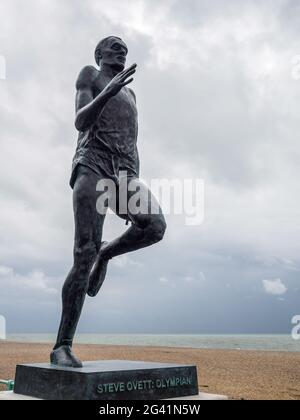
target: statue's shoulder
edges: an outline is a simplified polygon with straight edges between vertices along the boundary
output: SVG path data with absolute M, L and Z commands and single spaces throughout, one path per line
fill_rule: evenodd
M 93 87 L 93 85 L 99 74 L 99 72 L 96 68 L 91 65 L 88 65 L 83 68 L 80 72 L 76 82 L 76 86 L 77 90 L 84 88 L 91 87 Z

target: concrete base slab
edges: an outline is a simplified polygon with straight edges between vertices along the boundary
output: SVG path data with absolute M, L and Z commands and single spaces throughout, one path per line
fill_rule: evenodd
M 3 400 L 16 400 L 14 401 L 21 400 L 38 400 L 38 399 L 21 395 L 17 394 L 16 394 L 12 391 L 7 391 L 5 392 L 0 392 L 0 401 Z
M 210 401 L 219 400 L 229 400 L 229 398 L 227 396 L 214 394 L 202 393 L 197 394 L 199 395 L 193 396 L 179 398 L 175 398 L 169 399 L 167 400 L 185 400 L 189 401 L 196 400 L 206 400 Z
M 203 393 L 199 393 L 199 395 L 194 396 L 171 399 L 168 400 L 206 400 L 210 401 L 217 400 L 228 400 L 227 396 L 211 394 Z M 21 400 L 37 400 L 39 399 L 16 394 L 12 391 L 8 391 L 6 392 L 0 392 L 0 400 L 16 400 L 14 401 Z

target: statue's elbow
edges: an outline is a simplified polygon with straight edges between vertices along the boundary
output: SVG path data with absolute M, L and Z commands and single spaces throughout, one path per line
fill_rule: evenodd
M 79 132 L 84 131 L 83 123 L 82 123 L 81 119 L 82 118 L 76 117 L 75 122 L 75 127 Z

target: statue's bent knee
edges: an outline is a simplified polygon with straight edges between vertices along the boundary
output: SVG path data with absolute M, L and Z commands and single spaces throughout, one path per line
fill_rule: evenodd
M 165 221 L 163 217 L 159 218 L 156 218 L 150 221 L 149 226 L 149 233 L 150 239 L 153 244 L 157 243 L 163 240 L 167 227 L 166 221 Z

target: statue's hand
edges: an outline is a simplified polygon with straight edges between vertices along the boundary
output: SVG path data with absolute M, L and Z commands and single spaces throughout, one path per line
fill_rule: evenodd
M 133 65 L 116 75 L 105 88 L 103 92 L 104 93 L 111 97 L 116 95 L 123 87 L 127 85 L 133 81 L 133 78 L 130 78 L 136 71 L 137 64 L 133 64 Z

